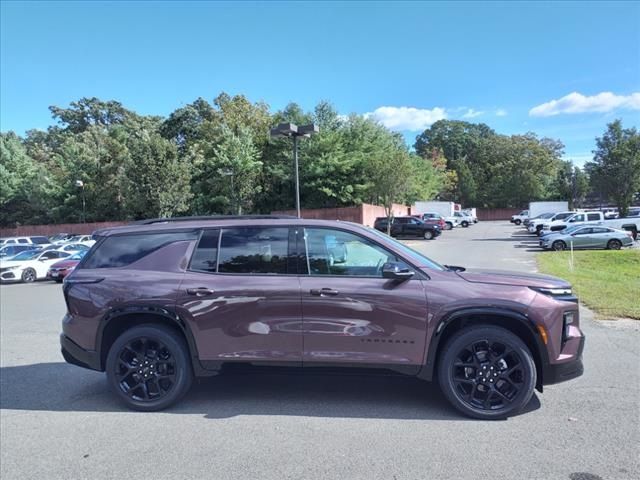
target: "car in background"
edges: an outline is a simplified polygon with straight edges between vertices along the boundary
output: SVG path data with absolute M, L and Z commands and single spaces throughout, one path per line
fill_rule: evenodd
M 454 212 L 454 216 L 458 219 L 458 224 L 464 228 L 466 228 L 475 223 L 472 217 L 468 215 L 461 211 L 456 211 L 458 212 Z
M 92 236 L 93 235 L 77 235 L 68 239 L 64 242 L 61 243 L 66 244 L 74 243 L 76 244 L 80 243 L 84 244 L 88 246 L 93 246 L 94 243 L 95 245 L 95 241 Z
M 57 234 L 49 237 L 50 242 L 53 244 L 57 244 L 66 242 L 72 238 L 78 236 L 78 234 L 72 233 L 59 233 Z
M 528 222 L 527 228 L 530 233 L 535 233 L 539 235 L 543 231 L 545 226 L 551 224 L 552 222 L 559 221 L 566 219 L 572 216 L 577 212 L 573 211 L 564 211 L 552 214 L 548 217 L 544 218 L 539 218 L 533 219 Z
M 30 283 L 40 279 L 46 278 L 47 272 L 50 266 L 54 263 L 69 256 L 70 253 L 53 250 L 28 250 L 20 253 L 8 259 L 0 260 L 0 280 L 6 282 L 19 282 Z
M 26 245 L 18 244 L 8 244 L 0 247 L 0 258 L 7 259 L 16 255 L 24 251 L 37 249 L 38 248 L 31 244 Z
M 70 243 L 68 244 L 63 244 L 60 246 L 54 245 L 55 248 L 57 246 L 56 250 L 61 251 L 67 252 L 71 254 L 81 251 L 88 251 L 91 247 L 83 243 Z
M 623 247 L 630 246 L 634 243 L 632 232 L 594 225 L 577 225 L 579 226 L 570 227 L 559 233 L 554 233 L 545 236 L 540 239 L 540 246 L 544 249 L 551 249 L 559 251 L 564 250 L 573 246 L 574 249 L 605 249 L 618 250 Z
M 525 220 L 529 218 L 529 211 L 527 210 L 523 210 L 517 214 L 512 216 L 510 220 L 511 223 L 513 223 L 518 226 L 522 224 Z
M 436 225 L 430 224 L 411 216 L 404 216 L 402 217 L 393 217 L 390 231 L 391 237 L 406 236 L 415 236 L 430 240 L 435 238 L 441 234 L 441 229 Z M 374 223 L 374 228 L 379 231 L 386 233 L 387 231 L 388 221 L 387 217 L 377 217 Z
M 427 212 L 422 214 L 423 221 L 425 221 L 436 218 L 443 218 L 444 222 L 443 230 L 451 230 L 455 227 L 459 225 L 459 218 L 455 216 L 443 216 L 439 213 L 435 212 Z
M 43 236 L 23 236 L 21 237 L 12 237 L 4 238 L 0 240 L 0 245 L 10 245 L 14 244 L 23 245 L 28 245 L 41 247 L 45 247 L 51 245 L 51 243 L 47 237 Z
M 532 233 L 530 228 L 529 227 L 533 224 L 537 223 L 538 221 L 542 221 L 550 218 L 555 214 L 550 212 L 546 212 L 535 217 L 524 220 L 523 225 Z
M 55 263 L 49 267 L 46 275 L 47 279 L 53 280 L 59 283 L 61 283 L 66 276 L 73 271 L 82 258 L 84 257 L 89 249 L 85 250 L 79 251 L 68 257 Z
M 435 213 L 425 213 L 416 217 L 424 222 L 430 224 L 436 225 L 442 230 L 447 229 L 447 225 L 444 217 L 439 214 Z

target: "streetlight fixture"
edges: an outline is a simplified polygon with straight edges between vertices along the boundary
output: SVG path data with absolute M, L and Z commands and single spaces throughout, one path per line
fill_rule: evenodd
M 315 124 L 304 125 L 299 127 L 291 123 L 282 123 L 270 130 L 270 135 L 272 138 L 283 137 L 293 137 L 293 153 L 295 168 L 296 201 L 296 207 L 297 217 L 301 218 L 300 203 L 299 174 L 298 155 L 298 137 L 310 137 L 315 134 L 319 133 L 319 127 Z
M 231 192 L 232 214 L 240 214 L 240 211 L 236 212 L 236 202 L 235 198 L 234 179 L 234 172 L 230 169 L 224 169 L 220 168 L 222 169 L 218 169 L 218 173 L 222 176 L 229 176 L 231 181 Z
M 82 223 L 86 223 L 86 211 L 85 190 L 85 185 L 83 181 L 81 180 L 76 180 L 75 182 L 75 186 L 82 189 Z

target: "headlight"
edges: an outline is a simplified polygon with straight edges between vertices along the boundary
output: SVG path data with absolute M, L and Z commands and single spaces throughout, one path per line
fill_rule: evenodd
M 570 325 L 574 323 L 576 314 L 578 312 L 572 311 L 568 311 L 563 313 L 563 334 L 562 339 L 563 345 L 567 341 L 570 336 L 569 331 Z
M 572 289 L 570 288 L 537 288 L 531 287 L 532 289 L 537 291 L 546 295 L 555 296 L 560 296 L 571 295 L 572 293 Z

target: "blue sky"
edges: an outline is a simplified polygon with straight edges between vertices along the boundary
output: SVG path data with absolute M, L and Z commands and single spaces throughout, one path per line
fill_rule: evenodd
M 603 132 L 607 122 L 620 117 L 627 126 L 640 126 L 640 3 L 623 2 L 511 3 L 326 2 L 215 3 L 165 2 L 1 2 L 0 60 L 0 129 L 22 133 L 31 128 L 45 128 L 52 123 L 47 106 L 63 106 L 86 95 L 118 100 L 140 113 L 165 115 L 200 96 L 211 100 L 221 91 L 246 94 L 251 100 L 265 100 L 275 111 L 293 100 L 309 110 L 321 99 L 330 100 L 341 113 L 369 114 L 394 130 L 403 132 L 411 145 L 416 135 L 439 117 L 484 122 L 502 134 L 532 132 L 564 141 L 567 157 L 581 164 L 591 156 L 595 137 Z

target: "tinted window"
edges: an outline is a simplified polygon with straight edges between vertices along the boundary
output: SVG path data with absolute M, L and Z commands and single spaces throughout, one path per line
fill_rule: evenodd
M 218 272 L 223 273 L 264 274 L 287 274 L 289 228 L 245 227 L 241 228 L 225 229 L 221 232 Z
M 190 269 L 192 270 L 217 273 L 218 242 L 219 236 L 219 230 L 205 230 L 202 235 L 191 261 Z
M 353 234 L 336 230 L 307 228 L 305 232 L 305 241 L 307 253 L 307 267 L 310 275 L 368 276 L 373 277 L 382 277 L 382 265 L 387 262 L 398 261 L 396 256 L 371 241 Z
M 18 243 L 25 244 L 29 243 L 27 239 L 18 239 Z
M 107 237 L 85 262 L 83 268 L 108 268 L 125 266 L 141 259 L 156 250 L 171 243 L 179 241 L 190 240 L 196 238 L 196 232 L 181 232 L 177 233 L 155 233 L 124 235 Z
M 581 228 L 583 229 L 579 229 L 574 232 L 575 235 L 584 235 L 591 234 L 592 232 L 592 228 Z
M 611 231 L 610 229 L 601 227 L 595 227 L 593 228 L 592 229 L 592 233 L 607 233 Z
M 41 236 L 37 236 L 35 237 L 31 237 L 31 239 L 32 243 L 37 244 L 46 244 L 50 243 L 49 240 L 45 237 Z
M 587 220 L 590 221 L 595 221 L 600 220 L 600 214 L 594 213 L 587 215 Z

